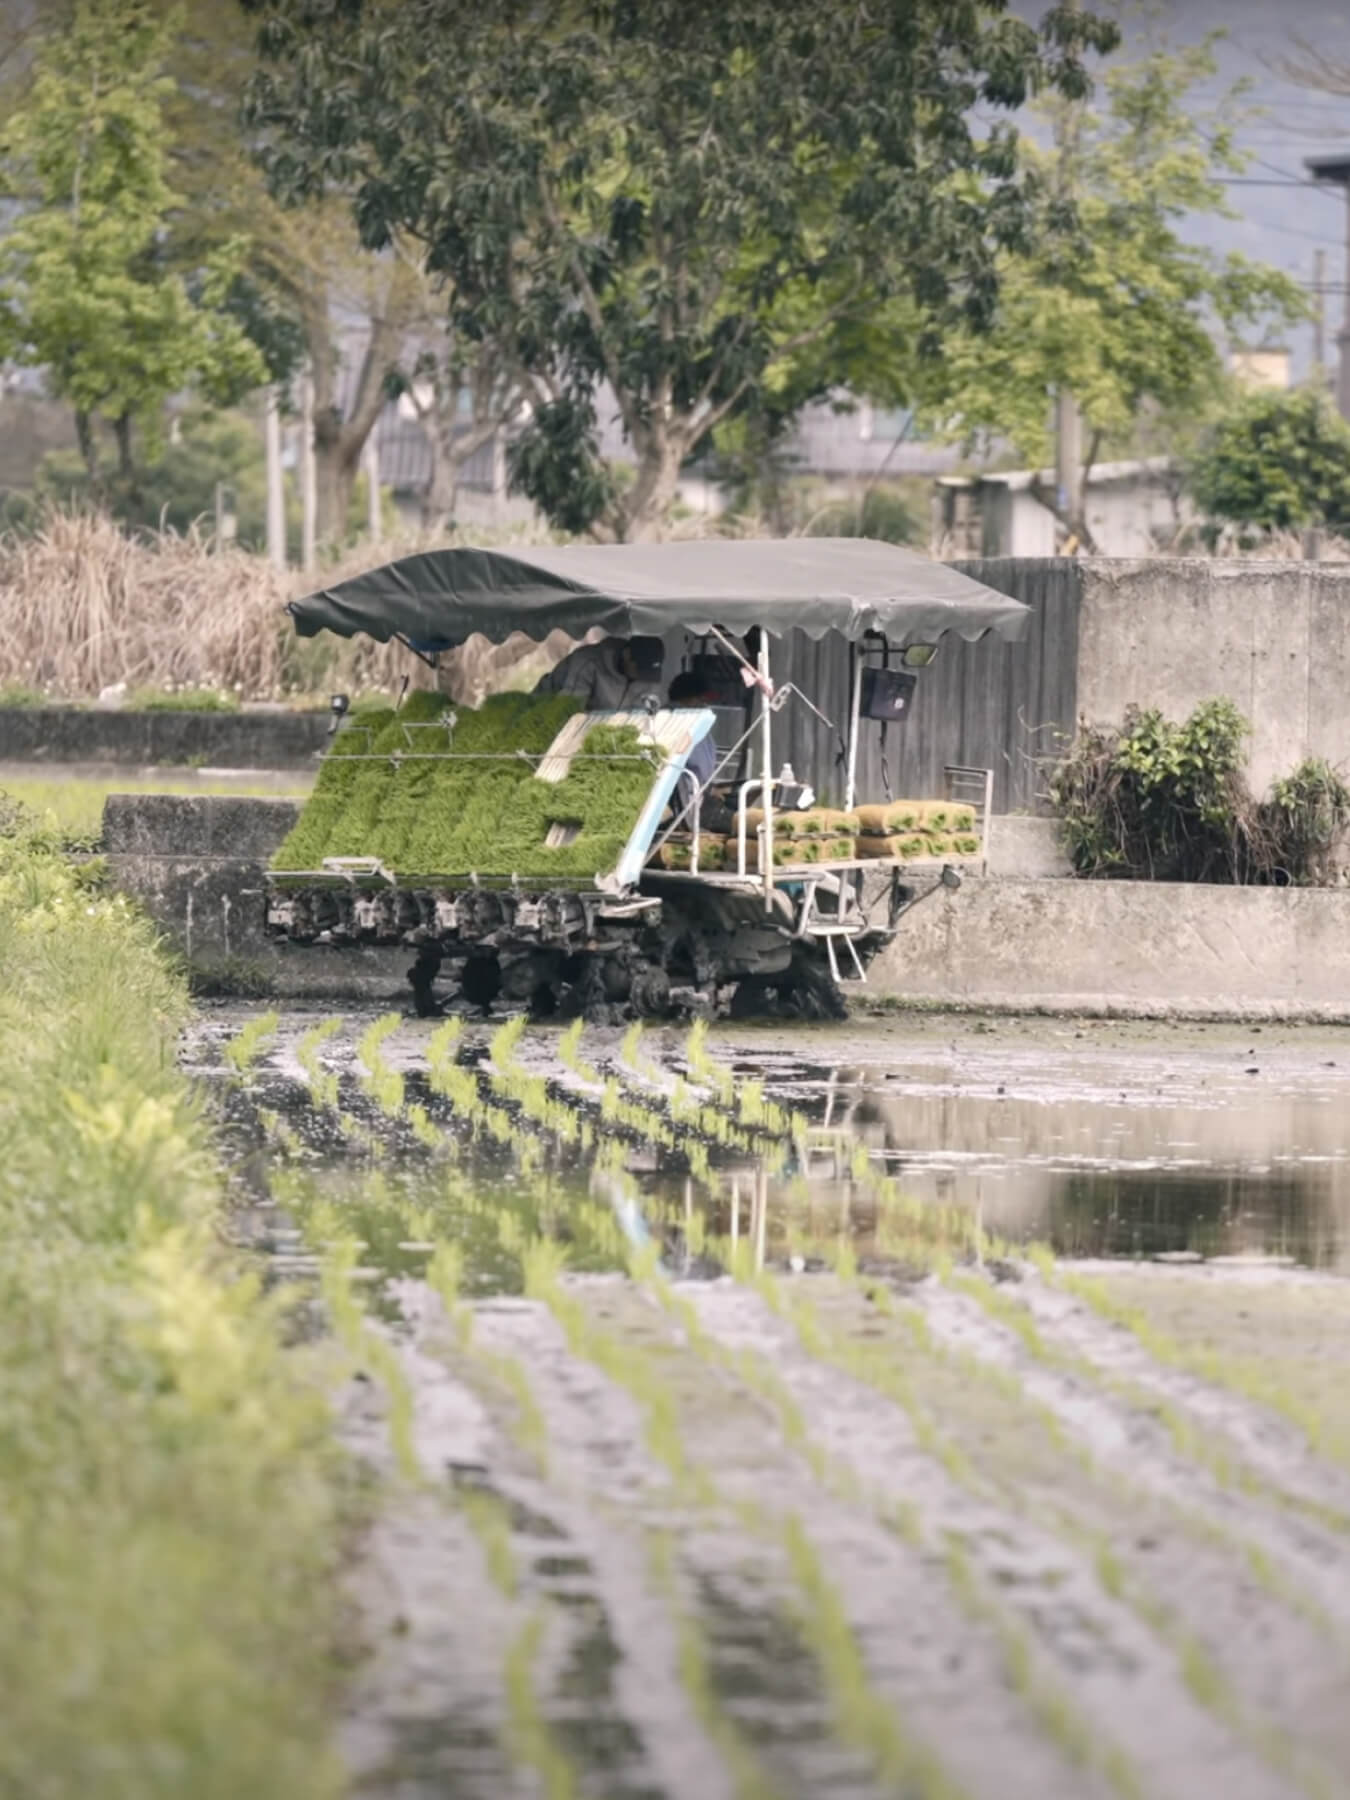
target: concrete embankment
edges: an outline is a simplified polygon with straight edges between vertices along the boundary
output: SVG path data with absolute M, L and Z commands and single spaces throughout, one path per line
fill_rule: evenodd
M 872 967 L 870 984 L 877 994 L 935 1007 L 1196 1018 L 1350 1020 L 1350 889 L 1247 888 L 1204 885 L 969 878 L 954 895 L 940 890 L 905 914 L 895 940 Z
M 874 999 L 938 1008 L 1184 1017 L 1350 1020 L 1350 891 L 1077 881 L 1054 874 L 1064 866 L 1045 820 L 995 819 L 988 876 L 968 877 L 957 892 L 934 891 L 903 916 L 895 941 L 871 967 L 867 992 Z M 105 809 L 105 844 L 117 883 L 144 903 L 188 956 L 199 975 L 277 995 L 374 997 L 401 990 L 409 954 L 406 949 L 321 949 L 276 943 L 263 934 L 265 863 L 298 814 L 293 800 L 207 796 L 113 795 Z
M 192 764 L 223 768 L 276 769 L 312 766 L 327 737 L 328 715 L 263 709 L 243 712 L 143 711 L 105 708 L 37 707 L 0 709 L 0 762 L 44 764 L 109 763 L 143 767 Z
M 297 997 L 354 996 L 376 998 L 401 989 L 411 954 L 403 948 L 349 947 L 340 951 L 282 943 L 265 935 L 265 870 L 270 856 L 298 816 L 299 803 L 283 799 L 218 796 L 111 795 L 104 808 L 104 843 L 115 882 L 145 906 L 186 956 L 197 979 L 237 990 Z

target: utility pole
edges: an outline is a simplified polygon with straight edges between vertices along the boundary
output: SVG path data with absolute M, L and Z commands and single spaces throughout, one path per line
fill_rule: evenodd
M 1315 385 L 1319 393 L 1325 389 L 1325 322 L 1326 264 L 1325 251 L 1319 247 L 1314 253 L 1313 365 Z
M 382 539 L 382 526 L 380 480 L 380 466 L 377 425 L 368 438 L 365 453 L 368 494 L 368 529 L 372 543 L 378 545 Z
M 282 439 L 279 397 L 275 385 L 267 389 L 264 419 L 266 474 L 266 536 L 268 560 L 275 569 L 285 570 L 287 558 L 286 531 L 282 459 Z
M 1081 414 L 1072 393 L 1062 385 L 1057 391 L 1055 412 L 1057 504 L 1068 531 L 1074 535 L 1082 515 L 1082 427 Z
M 301 565 L 305 573 L 313 572 L 316 560 L 316 522 L 317 500 L 314 443 L 314 392 L 312 374 L 307 369 L 301 380 L 299 465 L 302 526 Z
M 1075 397 L 1062 380 L 1057 388 L 1055 402 L 1056 478 L 1056 500 L 1062 522 L 1069 536 L 1076 536 L 1083 513 L 1082 494 L 1082 419 Z M 1073 183 L 1072 157 L 1076 144 L 1078 103 L 1065 103 L 1056 126 L 1058 157 L 1057 180 L 1061 199 L 1071 199 Z M 1077 11 L 1077 0 L 1065 0 L 1065 10 Z
M 1334 154 L 1307 158 L 1304 165 L 1314 180 L 1343 187 L 1346 203 L 1346 262 L 1345 309 L 1342 324 L 1336 340 L 1338 355 L 1335 390 L 1337 408 L 1343 418 L 1350 420 L 1350 156 Z

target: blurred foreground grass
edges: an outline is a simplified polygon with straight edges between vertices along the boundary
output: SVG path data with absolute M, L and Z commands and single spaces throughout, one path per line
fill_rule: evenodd
M 281 780 L 252 779 L 247 772 L 229 776 L 199 776 L 189 769 L 146 777 L 116 775 L 94 778 L 73 778 L 66 776 L 0 774 L 0 792 L 39 815 L 51 828 L 65 838 L 91 840 L 100 834 L 104 803 L 109 793 L 164 794 L 217 794 L 304 798 L 310 791 L 313 779 L 300 771 Z
M 46 834 L 31 829 L 0 837 L 0 1373 L 0 1795 L 134 1800 L 328 1796 L 340 1788 L 325 1742 L 333 1676 L 339 1473 L 319 1367 L 305 1350 L 281 1349 L 279 1310 L 223 1248 L 217 1226 L 224 1184 L 209 1135 L 174 1061 L 173 1040 L 187 1010 L 185 987 L 156 950 L 152 927 L 124 901 L 83 885 Z

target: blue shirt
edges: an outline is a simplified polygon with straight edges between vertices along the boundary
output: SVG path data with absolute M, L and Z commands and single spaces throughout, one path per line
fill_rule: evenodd
M 695 744 L 688 754 L 685 767 L 688 773 L 694 777 L 701 789 L 706 787 L 714 775 L 719 759 L 717 747 L 710 732 Z

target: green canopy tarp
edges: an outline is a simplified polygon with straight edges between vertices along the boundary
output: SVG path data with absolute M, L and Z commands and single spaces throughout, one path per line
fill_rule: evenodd
M 773 540 L 694 540 L 655 544 L 534 546 L 505 549 L 439 549 L 405 557 L 289 604 L 299 634 L 367 634 L 383 642 L 398 637 L 425 651 L 449 649 L 478 634 L 498 644 L 518 632 L 540 642 L 557 629 L 577 640 L 595 629 L 617 637 L 660 636 L 680 627 L 696 634 L 717 626 L 741 637 L 754 626 L 778 635 L 794 628 L 816 638 L 835 630 L 854 641 L 875 630 L 897 644 L 932 641 L 950 630 L 971 641 L 992 630 L 1007 640 L 1021 637 L 1029 615 L 1027 607 L 940 562 L 887 543 L 863 539 L 796 538 Z

